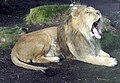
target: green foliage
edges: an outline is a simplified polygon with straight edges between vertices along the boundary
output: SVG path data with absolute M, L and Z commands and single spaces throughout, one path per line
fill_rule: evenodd
M 51 5 L 47 6 L 41 6 L 34 8 L 31 9 L 29 14 L 27 15 L 25 19 L 27 24 L 33 23 L 31 24 L 36 24 L 40 22 L 45 23 L 48 21 L 52 21 L 57 17 L 67 10 L 68 10 L 69 6 L 70 5 Z
M 103 48 L 111 44 L 113 44 L 113 39 L 114 41 L 113 34 L 112 36 L 111 32 L 105 32 L 103 35 L 103 37 L 101 41 L 102 46 L 101 44 L 102 48 Z
M 15 37 L 21 33 L 21 29 L 18 27 L 13 28 L 7 27 L 0 27 L 0 47 L 2 47 L 4 49 L 11 45 L 15 43 Z

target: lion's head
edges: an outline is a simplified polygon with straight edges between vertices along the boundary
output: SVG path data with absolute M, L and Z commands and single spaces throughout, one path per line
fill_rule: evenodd
M 72 15 L 72 19 L 73 27 L 76 26 L 77 30 L 78 30 L 85 36 L 87 36 L 87 38 L 92 37 L 96 37 L 94 38 L 100 39 L 101 38 L 100 34 L 101 32 L 101 28 L 99 27 L 99 23 L 101 18 L 101 14 L 99 10 L 97 10 L 92 7 L 88 6 L 88 7 L 85 5 L 73 5 L 71 15 Z

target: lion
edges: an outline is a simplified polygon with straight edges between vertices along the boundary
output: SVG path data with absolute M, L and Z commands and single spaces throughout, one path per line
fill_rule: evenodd
M 36 70 L 40 70 L 45 73 L 48 68 L 46 67 L 41 67 L 28 64 L 31 62 L 36 63 L 45 63 L 58 62 L 60 61 L 60 57 L 61 55 L 65 57 L 64 58 L 82 61 L 88 63 L 94 64 L 97 65 L 101 65 L 111 67 L 117 65 L 117 61 L 116 58 L 110 57 L 110 55 L 102 50 L 100 46 L 100 42 L 102 31 L 101 32 L 102 29 L 101 24 L 100 24 L 102 16 L 99 10 L 97 10 L 94 8 L 90 6 L 87 7 L 86 5 L 81 5 L 77 6 L 74 6 L 70 9 L 72 9 L 71 14 L 69 18 L 63 25 L 56 27 L 50 27 L 40 30 L 29 33 L 24 35 L 19 38 L 12 50 L 11 55 L 11 59 L 13 63 L 17 66 L 22 67 L 27 69 Z

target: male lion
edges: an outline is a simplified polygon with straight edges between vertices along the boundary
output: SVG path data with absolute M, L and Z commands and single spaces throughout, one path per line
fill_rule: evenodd
M 45 67 L 41 67 L 35 66 L 28 64 L 29 62 L 38 63 L 42 63 L 59 62 L 60 60 L 59 56 L 64 54 L 65 58 L 69 58 L 78 60 L 89 63 L 98 65 L 102 65 L 111 67 L 116 65 L 117 64 L 117 60 L 115 58 L 109 57 L 111 56 L 107 53 L 101 50 L 100 46 L 99 41 L 101 37 L 101 28 L 103 27 L 100 27 L 101 13 L 97 10 L 92 7 L 88 7 L 84 5 L 78 5 L 80 6 L 75 6 L 72 10 L 70 18 L 67 20 L 65 24 L 59 27 L 52 27 L 37 31 L 29 33 L 25 35 L 21 36 L 21 37 L 13 48 L 11 54 L 11 58 L 13 63 L 18 66 L 21 67 L 28 69 L 36 70 L 40 70 L 44 73 L 47 68 Z

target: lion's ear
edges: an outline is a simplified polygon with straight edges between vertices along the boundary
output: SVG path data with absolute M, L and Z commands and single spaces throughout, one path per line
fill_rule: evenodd
M 81 5 L 80 4 L 76 4 L 72 3 L 74 4 L 70 4 L 71 9 L 71 13 L 72 17 L 74 17 L 78 16 L 80 12 L 78 10 Z
M 78 17 L 80 12 L 77 10 L 73 10 L 75 11 L 71 12 L 71 16 L 74 17 Z

